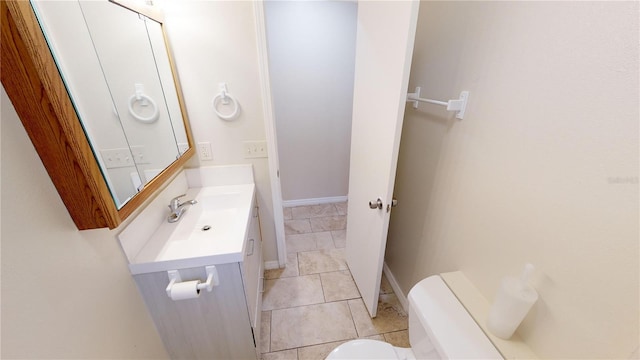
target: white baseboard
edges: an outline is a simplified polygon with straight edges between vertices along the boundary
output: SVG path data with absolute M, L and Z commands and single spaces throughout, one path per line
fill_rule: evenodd
M 279 263 L 276 259 L 276 261 L 265 261 L 264 264 L 264 270 L 269 270 L 281 268 L 280 267 Z
M 385 261 L 383 264 L 383 271 L 393 290 L 402 306 L 406 313 L 408 313 L 409 307 L 408 299 L 407 298 L 402 291 L 397 281 L 391 272 Z
M 341 202 L 345 202 L 348 200 L 348 196 L 338 196 L 334 197 L 314 198 L 307 199 L 287 200 L 283 200 L 283 207 L 307 206 L 312 205 Z

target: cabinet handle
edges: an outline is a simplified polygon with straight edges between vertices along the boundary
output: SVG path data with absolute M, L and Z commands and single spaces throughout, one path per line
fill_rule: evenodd
M 265 289 L 265 279 L 264 277 L 260 277 L 261 281 L 260 284 L 259 293 L 264 293 Z
M 247 252 L 247 256 L 252 256 L 254 252 L 255 239 L 249 239 L 249 244 Z

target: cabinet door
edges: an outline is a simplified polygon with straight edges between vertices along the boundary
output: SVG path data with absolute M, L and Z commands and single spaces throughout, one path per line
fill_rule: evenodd
M 256 350 L 247 311 L 247 306 L 239 263 L 216 265 L 221 284 L 213 288 L 212 292 L 201 291 L 199 298 L 174 301 L 167 296 L 165 289 L 169 282 L 167 272 L 134 275 L 134 278 L 144 299 L 165 347 L 171 359 L 257 359 Z M 206 275 L 204 267 L 179 270 L 183 281 L 197 280 L 206 281 Z
M 262 290 L 262 276 L 263 269 L 262 262 L 262 242 L 259 225 L 259 219 L 257 213 L 257 207 L 255 207 L 253 216 L 250 224 L 243 263 L 243 276 L 251 324 L 254 329 L 254 331 L 260 327 L 260 322 Z M 258 336 L 255 341 L 259 341 Z

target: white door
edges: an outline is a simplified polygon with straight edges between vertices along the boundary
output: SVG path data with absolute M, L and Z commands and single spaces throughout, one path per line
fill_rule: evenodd
M 359 1 L 358 14 L 350 168 L 346 257 L 348 265 L 368 310 L 372 317 L 376 316 L 379 292 L 390 213 L 387 207 L 391 205 L 399 147 L 419 5 L 419 1 Z M 370 209 L 369 202 L 376 203 L 377 199 L 381 199 L 381 208 Z
M 285 267 L 287 256 L 284 225 L 280 176 L 279 175 L 279 164 L 277 140 L 273 107 L 273 103 L 271 95 L 271 82 L 269 74 L 269 68 L 264 9 L 264 1 L 255 1 L 254 5 L 257 33 L 257 48 L 260 67 L 259 68 L 260 81 L 263 105 L 263 112 L 265 124 L 265 133 L 268 146 L 267 145 L 269 175 L 271 187 L 271 195 L 273 214 L 278 256 L 278 267 Z M 262 216 L 262 219 L 268 218 L 268 216 Z M 271 269 L 274 264 L 268 264 Z M 270 231 L 267 227 L 266 232 Z

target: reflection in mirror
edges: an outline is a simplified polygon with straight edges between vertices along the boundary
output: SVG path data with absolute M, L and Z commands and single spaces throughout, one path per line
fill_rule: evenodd
M 66 86 L 117 207 L 119 209 L 151 180 L 179 157 L 188 147 L 187 135 L 161 23 L 111 2 L 110 1 L 35 1 L 31 2 Z

